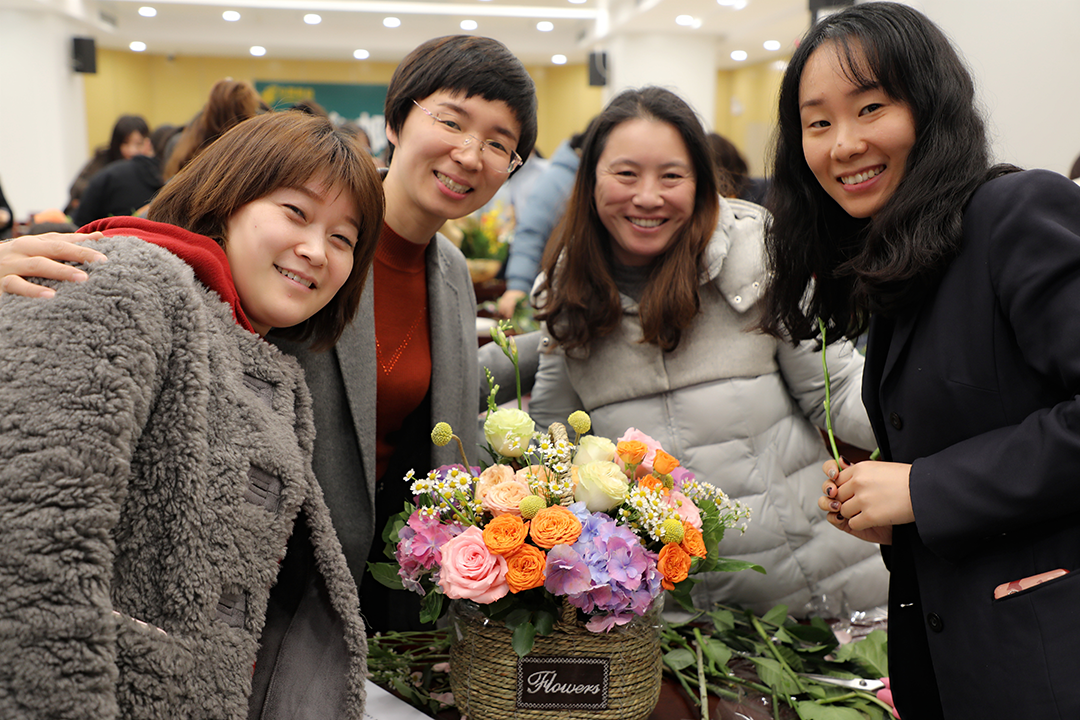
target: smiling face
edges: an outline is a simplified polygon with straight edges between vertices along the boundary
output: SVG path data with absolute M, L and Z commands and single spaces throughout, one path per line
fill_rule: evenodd
M 240 207 L 228 220 L 225 248 L 242 308 L 256 331 L 264 335 L 272 328 L 291 327 L 311 317 L 329 302 L 349 277 L 353 263 L 353 254 L 358 235 L 358 223 L 354 201 L 336 186 L 328 188 L 320 181 L 310 181 L 302 188 L 282 188 Z
M 426 243 L 445 221 L 466 216 L 487 203 L 508 178 L 505 163 L 494 162 L 494 152 L 481 152 L 479 143 L 473 142 L 466 146 L 448 143 L 446 131 L 436 126 L 436 120 L 414 105 L 398 133 L 388 126 L 387 135 L 395 150 L 383 186 L 386 197 L 386 222 L 395 232 L 412 241 Z M 441 91 L 414 101 L 444 121 L 454 122 L 466 133 L 482 140 L 496 141 L 511 149 L 517 149 L 520 126 L 509 106 L 501 101 L 490 101 L 478 96 L 466 97 Z
M 613 242 L 612 247 L 616 260 L 624 265 L 639 266 L 648 264 L 670 247 L 680 229 L 687 223 L 694 211 L 696 185 L 692 162 L 683 139 L 675 127 L 665 122 L 632 118 L 620 124 L 611 131 L 597 164 L 594 196 L 598 215 Z
M 895 191 L 904 175 L 908 155 L 916 140 L 914 119 L 908 104 L 892 99 L 878 84 L 859 88 L 846 75 L 835 44 L 825 44 L 815 50 L 806 63 L 800 82 L 799 97 L 803 152 L 808 166 L 824 189 L 850 216 L 857 218 L 870 218 L 884 206 Z

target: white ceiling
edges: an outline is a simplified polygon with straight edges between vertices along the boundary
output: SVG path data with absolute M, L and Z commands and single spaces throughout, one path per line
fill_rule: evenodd
M 746 0 L 742 10 L 723 6 L 715 0 L 587 0 L 579 5 L 566 0 L 151 0 L 83 0 L 82 14 L 101 48 L 126 49 L 132 41 L 144 41 L 150 54 L 245 56 L 253 44 L 267 48 L 266 58 L 352 60 L 355 49 L 368 50 L 371 60 L 397 62 L 413 47 L 434 36 L 461 33 L 461 20 L 476 20 L 478 27 L 473 33 L 500 39 L 528 65 L 550 65 L 552 54 L 564 54 L 570 63 L 583 63 L 590 51 L 603 49 L 604 39 L 612 34 L 662 33 L 707 35 L 716 39 L 716 68 L 733 68 L 742 64 L 729 58 L 732 51 L 744 50 L 750 64 L 790 55 L 798 38 L 811 22 L 806 0 Z M 674 21 L 679 14 L 695 17 L 697 27 L 681 27 Z M 309 26 L 302 18 L 307 12 L 321 15 L 322 23 Z M 237 10 L 242 16 L 238 22 L 223 21 L 224 10 Z M 393 30 L 382 25 L 385 16 L 399 17 L 401 25 Z M 549 20 L 555 27 L 550 33 L 536 30 L 539 20 Z M 157 15 L 149 19 L 138 14 L 141 6 L 155 7 Z M 781 49 L 771 52 L 762 48 L 766 40 L 780 41 Z

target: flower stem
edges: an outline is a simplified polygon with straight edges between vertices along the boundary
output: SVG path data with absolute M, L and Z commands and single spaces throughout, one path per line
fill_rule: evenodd
M 702 720 L 709 720 L 709 712 L 708 697 L 705 679 L 705 675 L 702 646 L 704 641 L 699 630 L 694 628 L 697 669 L 699 691 L 700 695 L 701 715 Z
M 766 646 L 770 653 L 790 676 L 793 680 L 801 693 L 807 693 L 807 690 L 801 679 L 792 669 L 780 653 L 779 653 L 758 619 L 751 614 L 750 618 L 755 629 L 759 635 L 765 642 Z
M 818 322 L 822 340 L 821 358 L 824 377 L 825 391 L 824 409 L 825 411 L 827 432 L 834 458 L 839 469 L 842 465 L 833 430 L 831 412 L 831 389 L 830 378 L 827 363 L 826 327 L 823 320 L 819 317 Z

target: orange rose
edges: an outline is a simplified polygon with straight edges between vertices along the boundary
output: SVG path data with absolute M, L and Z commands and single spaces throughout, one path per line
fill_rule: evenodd
M 645 475 L 638 479 L 637 482 L 638 486 L 658 491 L 665 495 L 668 494 L 668 490 L 664 485 L 662 481 L 654 475 Z
M 558 505 L 541 509 L 531 521 L 530 535 L 535 543 L 542 548 L 549 549 L 559 544 L 573 544 L 581 534 L 582 528 L 580 521 L 568 508 Z
M 673 590 L 675 584 L 687 578 L 692 558 L 677 544 L 669 543 L 659 553 L 657 568 L 662 575 L 662 587 L 668 590 Z
M 531 545 L 523 544 L 506 558 L 507 562 L 507 573 L 506 580 L 512 593 L 516 593 L 544 585 L 545 578 L 546 554 L 541 550 Z
M 518 515 L 504 514 L 492 519 L 483 530 L 483 538 L 485 544 L 491 552 L 505 556 L 520 548 L 528 534 L 528 523 L 524 523 Z
M 704 542 L 702 533 L 689 522 L 683 521 L 684 533 L 684 538 L 680 545 L 685 552 L 692 556 L 703 558 L 707 557 L 707 549 Z
M 648 447 L 642 442 L 634 440 L 622 441 L 617 444 L 617 452 L 620 458 L 624 463 L 636 465 L 641 463 L 648 452 Z
M 675 468 L 679 467 L 680 463 L 677 459 L 664 451 L 658 449 L 653 464 L 654 471 L 662 475 L 670 474 Z

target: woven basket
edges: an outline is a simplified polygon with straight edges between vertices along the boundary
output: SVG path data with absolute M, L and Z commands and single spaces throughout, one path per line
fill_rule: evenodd
M 562 616 L 549 636 L 536 636 L 530 657 L 608 658 L 607 709 L 539 709 L 519 707 L 517 670 L 519 658 L 512 647 L 512 633 L 501 623 L 488 621 L 475 607 L 455 601 L 452 610 L 454 641 L 450 655 L 450 683 L 458 710 L 471 720 L 645 720 L 653 712 L 659 697 L 662 669 L 661 664 L 659 615 L 662 602 L 658 601 L 646 615 L 605 633 L 592 633 L 579 621 L 574 607 L 564 603 Z

